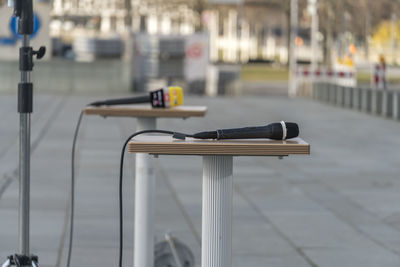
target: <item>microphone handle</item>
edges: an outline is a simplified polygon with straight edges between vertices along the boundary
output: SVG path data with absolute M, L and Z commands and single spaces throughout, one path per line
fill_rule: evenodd
M 145 103 L 149 103 L 151 99 L 149 95 L 145 96 L 141 96 L 126 98 L 113 99 L 102 101 L 95 102 L 90 105 L 95 106 L 99 106 L 104 105 L 108 106 L 115 105 L 134 104 Z
M 266 126 L 250 127 L 239 128 L 216 130 L 218 131 L 203 132 L 197 133 L 193 135 L 194 138 L 203 139 L 246 139 L 267 138 L 277 140 L 282 140 L 283 135 L 282 126 L 280 123 L 273 123 Z
M 240 139 L 263 138 L 267 138 L 281 140 L 282 138 L 282 127 L 280 124 L 274 125 L 276 124 L 271 124 L 267 126 L 252 127 L 248 127 L 232 129 L 227 129 L 217 130 L 217 139 Z

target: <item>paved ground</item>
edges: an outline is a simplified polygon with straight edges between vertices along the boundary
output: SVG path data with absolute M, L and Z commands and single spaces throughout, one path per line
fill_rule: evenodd
M 319 266 L 382 267 L 400 266 L 400 188 L 399 171 L 400 123 L 348 110 L 344 110 L 303 99 L 291 100 L 281 96 L 266 96 L 262 97 L 218 98 L 192 97 L 187 99 L 187 104 L 207 105 L 209 109 L 207 119 L 161 120 L 158 128 L 187 131 L 262 124 L 283 119 L 300 123 L 302 138 L 311 143 L 312 156 L 294 156 L 281 160 L 274 158 L 235 158 L 234 163 L 234 177 L 233 266 L 238 267 L 282 266 L 287 267 Z M 81 107 L 94 98 L 83 95 L 54 95 L 36 94 L 33 121 L 32 137 L 33 147 L 32 174 L 31 250 L 40 256 L 41 266 L 65 266 L 66 252 L 63 241 L 66 203 L 69 190 L 69 177 L 70 151 L 73 129 Z M 119 156 L 122 142 L 135 129 L 135 121 L 128 119 L 105 119 L 97 117 L 85 117 L 79 141 L 78 163 L 76 230 L 72 266 L 116 266 L 118 241 L 117 201 Z M 198 267 L 200 263 L 201 201 L 201 157 L 162 156 L 157 160 L 156 239 L 160 240 L 168 229 L 193 250 Z M 18 183 L 15 175 L 18 147 L 17 141 L 18 117 L 15 111 L 15 95 L 2 93 L 0 99 L 1 136 L 0 147 L 0 259 L 17 250 L 17 227 Z M 126 220 L 125 227 L 125 266 L 132 266 L 133 157 L 129 155 L 126 160 L 125 185 Z M 96 99 L 108 96 L 97 94 Z

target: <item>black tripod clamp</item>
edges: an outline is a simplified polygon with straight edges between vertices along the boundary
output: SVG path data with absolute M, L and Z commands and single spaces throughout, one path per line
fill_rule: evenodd
M 20 82 L 18 85 L 18 113 L 32 113 L 33 109 L 33 84 L 29 82 Z M 19 67 L 20 71 L 28 72 L 33 70 L 33 56 L 36 55 L 37 59 L 41 59 L 44 55 L 47 49 L 43 46 L 38 50 L 34 51 L 32 47 L 24 47 L 26 46 L 20 48 L 20 56 Z
M 38 257 L 34 255 L 31 255 L 30 257 L 22 255 L 18 255 L 16 254 L 8 257 L 8 265 L 3 265 L 6 266 L 13 266 L 22 267 L 27 266 L 38 267 Z
M 29 35 L 33 34 L 34 25 L 33 18 L 33 5 L 32 0 L 14 0 L 14 16 L 18 17 L 18 33 L 22 35 Z M 33 109 L 33 84 L 29 82 L 21 82 L 18 86 L 18 113 L 32 113 Z M 20 53 L 19 68 L 21 72 L 29 72 L 33 70 L 34 63 L 33 62 L 33 56 L 36 56 L 37 59 L 42 59 L 46 52 L 46 48 L 42 46 L 37 50 L 33 50 L 33 48 L 29 46 L 24 46 L 20 48 Z

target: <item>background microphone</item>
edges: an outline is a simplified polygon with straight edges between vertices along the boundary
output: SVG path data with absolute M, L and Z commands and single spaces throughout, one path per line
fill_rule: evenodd
M 151 91 L 149 95 L 133 97 L 116 99 L 112 99 L 94 102 L 89 105 L 92 106 L 102 106 L 121 105 L 130 104 L 149 103 L 155 108 L 168 108 L 176 106 L 182 105 L 184 100 L 183 95 L 183 91 L 181 87 L 174 86 L 170 86 L 155 91 Z
M 299 134 L 299 129 L 297 123 L 287 122 L 282 121 L 277 123 L 272 123 L 265 126 L 228 129 L 217 130 L 215 131 L 201 132 L 194 134 L 193 137 L 199 139 L 242 139 L 263 138 L 267 138 L 277 140 L 284 140 L 297 137 Z

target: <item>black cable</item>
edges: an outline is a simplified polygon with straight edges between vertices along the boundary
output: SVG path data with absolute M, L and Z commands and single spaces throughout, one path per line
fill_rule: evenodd
M 145 131 L 140 131 L 135 133 L 128 137 L 123 146 L 121 153 L 120 164 L 119 187 L 119 224 L 120 229 L 119 230 L 120 237 L 119 244 L 120 242 L 119 253 L 119 267 L 122 267 L 123 253 L 123 194 L 122 190 L 123 180 L 123 172 L 124 158 L 126 147 L 131 139 L 136 136 L 141 134 L 150 133 L 159 133 L 163 134 L 172 135 L 180 139 L 184 139 L 186 137 L 192 137 L 192 135 L 187 135 L 187 134 L 169 131 L 161 130 L 143 130 Z
M 70 265 L 72 249 L 73 241 L 74 220 L 74 216 L 75 188 L 75 151 L 78 134 L 81 123 L 83 116 L 83 111 L 81 111 L 75 130 L 72 147 L 71 160 L 71 186 L 70 191 L 71 189 L 70 196 L 70 224 L 69 243 L 68 252 L 67 263 L 67 267 L 71 266 Z
M 119 266 L 122 267 L 123 253 L 123 194 L 122 190 L 123 182 L 123 172 L 124 158 L 126 147 L 130 140 L 134 137 L 141 134 L 150 133 L 158 133 L 172 135 L 176 138 L 181 139 L 185 139 L 185 137 L 193 137 L 193 135 L 170 131 L 160 130 L 143 130 L 135 133 L 128 137 L 123 146 L 121 154 L 120 163 L 119 188 L 119 254 Z M 72 251 L 73 243 L 74 224 L 75 190 L 75 159 L 76 145 L 79 131 L 80 127 L 84 114 L 82 110 L 79 116 L 77 124 L 75 129 L 73 141 L 72 145 L 71 162 L 71 173 L 70 212 L 69 247 L 68 245 L 67 267 L 70 267 Z

